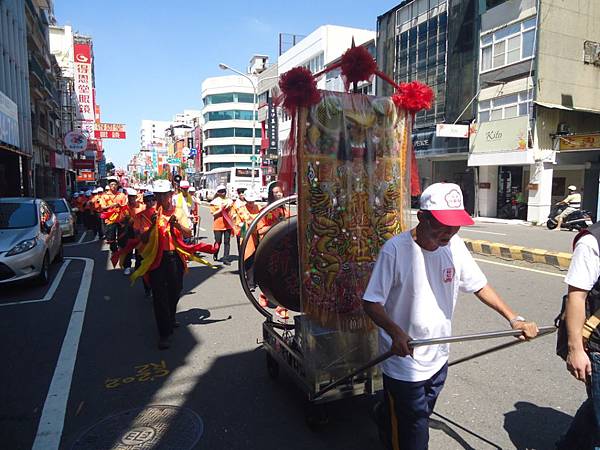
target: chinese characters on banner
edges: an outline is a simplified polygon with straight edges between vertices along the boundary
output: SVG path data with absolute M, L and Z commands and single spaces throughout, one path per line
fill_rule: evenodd
M 126 134 L 125 125 L 121 124 L 101 123 L 96 123 L 94 134 L 95 139 L 126 139 Z
M 93 81 L 91 51 L 91 45 L 88 43 L 79 43 L 74 45 L 75 79 L 75 90 L 77 98 L 79 110 L 79 116 L 84 122 L 91 122 L 93 130 L 93 125 L 95 118 L 95 111 L 93 93 Z

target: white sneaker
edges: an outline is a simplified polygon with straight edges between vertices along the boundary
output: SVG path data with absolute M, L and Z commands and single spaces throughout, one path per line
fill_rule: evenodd
M 125 276 L 129 276 L 132 272 L 132 269 L 128 267 L 129 268 L 125 268 L 124 273 Z

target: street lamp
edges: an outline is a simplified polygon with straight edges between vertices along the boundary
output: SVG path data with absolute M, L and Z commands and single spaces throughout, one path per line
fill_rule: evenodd
M 248 80 L 251 84 L 253 89 L 253 108 L 252 141 L 251 164 L 251 182 L 252 190 L 256 193 L 255 186 L 255 169 L 256 157 L 255 153 L 256 145 L 256 139 L 255 130 L 256 126 L 257 106 L 257 85 L 253 79 L 249 76 L 223 63 L 219 63 L 219 68 L 223 70 L 229 70 L 237 74 L 242 76 Z

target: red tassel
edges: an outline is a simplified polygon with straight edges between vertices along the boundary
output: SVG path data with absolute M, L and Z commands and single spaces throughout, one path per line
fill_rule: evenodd
M 317 88 L 316 80 L 308 69 L 301 67 L 296 67 L 281 75 L 279 83 L 283 96 L 283 106 L 292 114 L 300 107 L 310 107 L 320 101 L 320 95 Z
M 431 108 L 434 97 L 432 89 L 427 85 L 416 81 L 408 83 L 402 83 L 400 87 L 392 97 L 392 99 L 399 108 L 405 109 L 413 113 L 415 113 L 421 110 L 427 110 Z
M 360 81 L 369 81 L 376 71 L 377 67 L 375 60 L 365 47 L 359 46 L 350 48 L 342 55 L 341 62 L 341 71 L 348 84 L 353 83 L 357 83 Z

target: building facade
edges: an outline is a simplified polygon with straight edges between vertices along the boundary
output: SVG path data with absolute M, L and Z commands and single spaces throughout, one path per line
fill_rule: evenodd
M 27 26 L 23 1 L 19 0 L 0 0 L 0 185 L 0 196 L 11 196 L 30 195 L 33 190 L 31 175 L 32 142 L 31 127 L 31 119 L 27 46 Z
M 352 45 L 352 40 L 357 45 L 362 45 L 367 42 L 375 39 L 375 32 L 370 30 L 330 25 L 325 25 L 316 29 L 279 56 L 277 64 L 280 75 L 295 67 L 301 66 L 307 68 L 314 74 L 320 71 L 337 59 Z M 282 109 L 280 117 L 278 133 L 279 137 L 279 147 L 282 148 L 289 135 L 291 124 L 291 119 Z M 328 89 L 328 82 L 326 77 L 321 77 L 317 82 L 317 88 L 322 89 Z M 335 80 L 335 76 L 329 79 Z
M 253 156 L 257 164 L 260 151 L 261 130 L 259 126 L 255 111 L 254 96 L 254 86 L 256 86 L 256 75 L 249 74 L 253 83 L 244 77 L 236 75 L 207 78 L 202 84 L 202 99 L 204 106 L 202 112 L 204 121 L 203 130 L 203 171 L 206 172 L 216 168 L 227 167 L 251 167 Z
M 379 68 L 398 83 L 416 80 L 428 84 L 434 92 L 435 98 L 431 109 L 416 114 L 413 132 L 413 141 L 422 187 L 441 181 L 451 181 L 460 185 L 464 193 L 466 209 L 473 213 L 475 208 L 475 175 L 473 169 L 468 167 L 467 162 L 469 147 L 468 139 L 437 136 L 435 124 L 448 123 L 469 124 L 475 115 L 474 97 L 476 92 L 477 68 L 477 2 L 473 0 L 406 0 L 379 17 L 377 23 L 377 59 Z M 391 95 L 394 88 L 386 83 L 377 83 L 377 95 Z
M 598 82 L 600 74 L 600 30 L 594 25 L 600 22 L 600 7 L 590 4 L 582 10 L 576 0 L 509 0 L 497 3 L 482 14 L 479 38 L 479 80 L 477 123 L 472 128 L 469 164 L 478 169 L 478 211 L 483 216 L 495 216 L 518 195 L 526 199 L 527 208 L 523 210 L 523 218 L 534 223 L 545 223 L 552 205 L 566 196 L 568 185 L 576 185 L 583 193 L 583 206 L 597 216 L 600 167 L 600 89 Z

